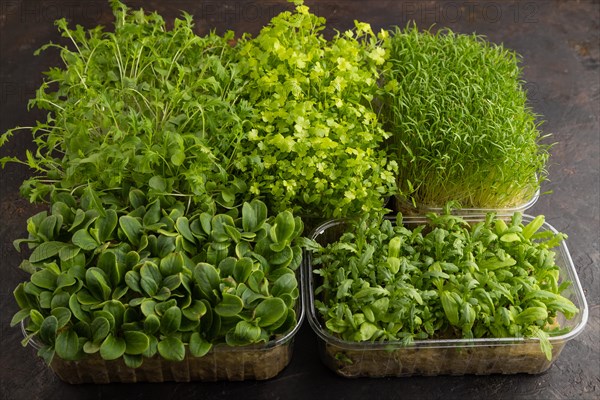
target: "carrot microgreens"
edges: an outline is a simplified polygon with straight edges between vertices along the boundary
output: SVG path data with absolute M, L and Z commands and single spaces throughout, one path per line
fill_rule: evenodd
M 521 204 L 532 198 L 546 174 L 544 169 L 548 158 L 548 145 L 542 145 L 536 116 L 528 106 L 517 54 L 499 45 L 495 45 L 478 36 L 457 34 L 447 29 L 435 33 L 418 31 L 417 27 L 408 27 L 404 30 L 396 29 L 386 43 L 389 59 L 384 72 L 383 102 L 386 128 L 393 134 L 390 157 L 399 162 L 398 187 L 402 199 L 424 206 L 439 207 L 451 200 L 458 201 L 463 207 L 486 208 L 502 208 Z
M 396 225 L 380 216 L 366 215 L 350 223 L 336 241 L 324 247 L 312 240 L 307 245 L 313 253 L 312 264 L 317 267 L 311 272 L 320 283 L 315 291 L 315 306 L 329 331 L 347 341 L 400 341 L 407 345 L 416 340 L 450 338 L 484 338 L 535 337 L 540 339 L 542 351 L 551 359 L 549 336 L 562 332 L 553 325 L 558 314 L 562 313 L 568 319 L 578 313 L 576 306 L 560 293 L 571 284 L 559 279 L 559 268 L 555 262 L 555 254 L 551 249 L 562 241 L 566 235 L 540 230 L 545 218 L 540 215 L 524 226 L 521 214 L 515 213 L 508 224 L 491 213 L 484 220 L 471 226 L 460 217 L 430 213 L 426 224 L 403 226 L 401 213 L 396 220 Z

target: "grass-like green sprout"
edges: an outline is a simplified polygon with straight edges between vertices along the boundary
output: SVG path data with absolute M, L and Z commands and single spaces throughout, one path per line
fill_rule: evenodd
M 545 168 L 549 156 L 548 149 L 539 130 L 540 123 L 528 103 L 518 54 L 475 35 L 458 34 L 446 29 L 434 33 L 429 31 L 421 32 L 414 26 L 392 31 L 387 44 L 389 59 L 384 72 L 383 107 L 387 130 L 392 133 L 390 158 L 397 160 L 399 167 L 397 182 L 401 200 L 423 207 L 440 207 L 448 201 L 458 201 L 463 207 L 482 208 L 508 208 L 523 204 L 533 197 L 547 174 Z

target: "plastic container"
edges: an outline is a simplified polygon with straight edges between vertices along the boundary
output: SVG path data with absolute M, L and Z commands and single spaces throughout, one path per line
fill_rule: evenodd
M 573 319 L 566 321 L 561 313 L 558 323 L 561 327 L 569 327 L 570 331 L 564 335 L 551 337 L 552 351 L 552 360 L 549 361 L 540 349 L 539 341 L 535 339 L 511 338 L 420 340 L 409 346 L 404 346 L 399 342 L 353 342 L 341 340 L 328 332 L 316 311 L 314 290 L 317 286 L 312 270 L 310 253 L 305 256 L 305 291 L 308 321 L 318 337 L 320 356 L 325 365 L 341 376 L 348 377 L 403 377 L 417 375 L 454 375 L 475 374 L 479 375 L 528 373 L 539 374 L 549 369 L 559 356 L 565 344 L 581 333 L 588 319 L 588 309 L 584 294 L 567 247 L 563 241 L 560 246 L 554 249 L 562 280 L 570 280 L 573 284 L 561 294 L 569 299 L 581 310 Z M 346 224 L 343 220 L 334 220 L 323 224 L 313 231 L 311 238 L 325 245 L 338 239 Z M 408 226 L 426 223 L 426 218 L 422 217 L 403 217 L 403 223 Z M 464 219 L 471 222 L 482 221 L 484 216 L 468 216 Z M 534 218 L 525 214 L 522 219 L 525 224 Z M 545 223 L 541 229 L 556 231 L 553 227 Z
M 49 367 L 61 380 L 71 384 L 93 383 L 98 384 L 112 383 L 159 382 L 174 381 L 178 382 L 227 380 L 232 381 L 255 380 L 265 380 L 276 376 L 288 365 L 291 359 L 293 346 L 293 334 L 297 329 L 282 338 L 272 341 L 263 346 L 247 347 L 231 347 L 224 345 L 218 345 L 203 357 L 197 358 L 188 354 L 184 360 L 180 362 L 168 361 L 156 356 L 150 359 L 145 359 L 140 367 L 134 368 L 127 367 L 121 359 L 109 361 L 101 359 L 98 355 L 90 356 L 78 361 L 67 361 L 55 357 Z
M 282 336 L 270 341 L 266 344 L 234 347 L 223 344 L 215 345 L 204 357 L 193 357 L 188 353 L 182 362 L 169 361 L 157 356 L 145 359 L 139 368 L 131 368 L 125 365 L 122 359 L 107 361 L 102 359 L 97 353 L 77 361 L 67 361 L 55 356 L 50 365 L 51 370 L 63 381 L 72 384 L 96 383 L 94 384 L 174 381 L 179 382 L 202 381 L 222 381 L 265 380 L 277 376 L 291 361 L 294 339 L 302 323 L 304 316 L 304 296 L 300 295 L 296 307 L 297 322 L 293 329 Z M 302 294 L 303 270 L 298 268 L 300 290 Z M 38 349 L 40 345 L 31 340 L 29 344 Z M 24 336 L 27 335 L 22 321 L 21 326 Z
M 524 203 L 510 207 L 500 208 L 458 208 L 452 210 L 452 214 L 461 215 L 484 215 L 489 212 L 493 212 L 500 216 L 510 216 L 517 212 L 523 213 L 534 205 L 538 201 L 540 194 L 539 188 L 534 194 L 531 199 Z M 415 216 L 424 215 L 429 212 L 442 213 L 444 208 L 440 207 L 431 207 L 420 205 L 415 206 L 408 201 L 397 198 L 395 199 L 396 211 L 403 212 L 403 215 L 413 215 Z

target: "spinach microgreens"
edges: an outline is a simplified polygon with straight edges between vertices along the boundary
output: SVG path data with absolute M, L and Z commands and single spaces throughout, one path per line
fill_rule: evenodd
M 387 136 L 372 105 L 378 87 L 379 69 L 385 61 L 386 52 L 368 24 L 356 22 L 354 29 L 338 33 L 330 40 L 326 40 L 321 33 L 325 26 L 325 20 L 310 13 L 308 8 L 297 1 L 296 12 L 284 12 L 276 17 L 254 38 L 244 37 L 239 44 L 242 75 L 248 82 L 243 95 L 255 108 L 250 120 L 251 130 L 245 138 L 235 165 L 241 177 L 249 184 L 251 193 L 265 196 L 266 202 L 277 210 L 291 209 L 300 214 L 325 218 L 345 216 L 382 208 L 384 200 L 395 189 L 395 162 L 387 162 L 381 144 Z
M 397 183 L 401 198 L 419 206 L 440 207 L 448 201 L 459 201 L 463 207 L 486 208 L 500 208 L 522 204 L 533 197 L 546 175 L 545 167 L 548 157 L 548 145 L 542 145 L 535 114 L 528 106 L 517 54 L 501 46 L 492 44 L 475 35 L 456 34 L 447 29 L 435 33 L 418 31 L 417 27 L 408 27 L 404 30 L 396 29 L 384 44 L 389 57 L 383 73 L 382 102 L 386 129 L 392 133 L 389 158 L 398 162 L 399 168 Z
M 526 225 L 522 223 L 521 214 L 515 212 L 509 224 L 489 213 L 484 221 L 470 225 L 458 216 L 429 214 L 427 223 L 411 227 L 402 225 L 402 215 L 398 214 L 395 225 L 378 215 L 365 215 L 349 224 L 336 242 L 323 247 L 316 242 L 307 241 L 307 246 L 312 252 L 313 273 L 317 281 L 315 306 L 323 320 L 328 331 L 348 341 L 399 341 L 407 345 L 419 339 L 539 337 L 543 353 L 551 359 L 550 335 L 563 332 L 554 323 L 559 312 L 569 319 L 579 312 L 575 305 L 560 294 L 571 282 L 559 280 L 559 270 L 554 261 L 555 254 L 551 249 L 566 236 L 548 231 L 538 231 L 545 219 L 540 215 Z
M 162 197 L 150 201 L 139 189 L 129 191 L 127 210 L 123 211 L 103 202 L 99 195 L 88 189 L 80 200 L 63 192 L 54 197 L 51 211 L 38 213 L 28 220 L 29 238 L 15 241 L 16 248 L 26 242 L 33 251 L 20 267 L 32 274 L 30 280 L 18 285 L 13 293 L 21 309 L 13 318 L 11 326 L 24 321 L 28 334 L 22 343 L 27 344 L 32 338 L 41 345 L 39 353 L 49 364 L 55 354 L 64 360 L 74 360 L 96 352 L 105 360 L 121 358 L 130 367 L 140 366 L 144 358 L 158 354 L 168 360 L 182 361 L 187 353 L 200 358 L 219 342 L 234 346 L 266 342 L 292 329 L 297 323 L 295 308 L 299 293 L 295 271 L 301 262 L 301 249 L 295 242 L 303 228 L 302 221 L 287 211 L 270 218 L 265 204 L 257 200 L 243 204 L 241 215 L 235 208 L 226 214 L 211 214 L 204 212 L 185 213 L 185 204 L 171 197 Z

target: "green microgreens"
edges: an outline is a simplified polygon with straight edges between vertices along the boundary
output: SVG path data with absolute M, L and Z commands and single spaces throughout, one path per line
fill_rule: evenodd
M 241 148 L 241 157 L 236 161 L 237 173 L 249 183 L 251 193 L 265 196 L 266 201 L 277 210 L 289 208 L 300 214 L 323 217 L 339 217 L 382 208 L 384 201 L 394 190 L 395 162 L 388 163 L 380 145 L 388 135 L 383 129 L 371 103 L 378 89 L 379 67 L 385 62 L 385 51 L 368 24 L 356 22 L 355 29 L 336 34 L 329 42 L 321 35 L 326 20 L 310 13 L 306 6 L 298 5 L 295 13 L 285 12 L 276 17 L 254 38 L 245 37 L 240 43 L 240 64 L 243 68 L 242 75 L 249 82 L 244 92 L 255 111 L 249 122 L 249 132 Z
M 194 34 L 191 16 L 184 13 L 182 19 L 175 19 L 173 30 L 167 30 L 163 18 L 155 13 L 147 14 L 142 10 L 132 11 L 116 0 L 112 5 L 115 18 L 115 32 L 104 32 L 100 26 L 86 32 L 80 25 L 70 30 L 64 18 L 56 22 L 63 36 L 69 39 L 73 49 L 51 43 L 39 49 L 58 48 L 65 68 L 52 68 L 46 73 L 47 78 L 29 104 L 48 111 L 47 119 L 31 129 L 37 149 L 35 154 L 28 152 L 25 163 L 37 172 L 36 176 L 24 182 L 21 190 L 33 201 L 45 199 L 48 193 L 56 189 L 72 189 L 89 183 L 99 190 L 134 187 L 151 192 L 189 195 L 195 202 L 204 203 L 204 197 L 215 197 L 217 201 L 231 205 L 232 193 L 219 193 L 219 188 L 227 184 L 230 179 L 226 172 L 237 148 L 242 130 L 241 125 L 249 108 L 239 98 L 239 92 L 243 86 L 230 42 L 233 37 L 232 31 L 223 36 L 212 33 L 202 37 Z M 16 128 L 2 135 L 2 144 L 16 131 L 24 128 Z M 3 158 L 1 162 L 18 161 L 13 158 Z
M 449 30 L 442 30 L 437 33 L 419 32 L 415 26 L 403 30 L 397 29 L 386 43 L 389 59 L 384 71 L 384 83 L 382 94 L 386 127 L 393 135 L 391 143 L 390 159 L 397 160 L 399 165 L 398 188 L 403 198 L 417 205 L 440 207 L 448 201 L 459 201 L 463 207 L 488 208 L 500 208 L 522 204 L 532 197 L 546 176 L 545 167 L 548 157 L 548 146 L 541 144 L 536 117 L 528 106 L 517 54 L 501 46 L 492 44 L 475 35 L 456 34 Z
M 314 276 L 317 282 L 315 306 L 329 331 L 345 340 L 354 341 L 402 341 L 405 345 L 421 339 L 539 337 L 543 353 L 551 359 L 549 335 L 556 334 L 556 318 L 559 312 L 569 319 L 579 312 L 576 306 L 560 293 L 571 284 L 567 281 L 561 282 L 554 252 L 550 248 L 558 245 L 565 235 L 539 230 L 545 220 L 541 215 L 525 225 L 521 221 L 521 214 L 515 213 L 509 224 L 489 213 L 484 221 L 469 225 L 462 218 L 450 215 L 429 214 L 427 224 L 405 226 L 399 213 L 396 225 L 380 216 L 366 215 L 347 226 L 329 227 L 339 234 L 338 240 L 323 247 L 317 242 L 309 241 L 307 246 L 313 253 Z
M 53 194 L 51 212 L 43 211 L 33 216 L 27 221 L 28 238 L 15 241 L 15 248 L 26 242 L 33 251 L 20 266 L 32 276 L 17 286 L 14 295 L 20 308 L 11 321 L 12 326 L 23 322 L 27 335 L 23 341 L 24 346 L 33 339 L 40 347 L 38 354 L 50 364 L 55 354 L 62 359 L 73 361 L 95 353 L 105 360 L 121 359 L 131 368 L 139 367 L 144 359 L 159 355 L 167 360 L 182 361 L 188 352 L 195 357 L 203 357 L 214 344 L 223 343 L 234 346 L 264 343 L 286 334 L 297 325 L 296 306 L 300 294 L 295 271 L 300 265 L 302 252 L 296 241 L 303 228 L 303 222 L 288 211 L 270 217 L 265 203 L 255 200 L 225 214 L 214 214 L 200 211 L 186 212 L 186 205 L 171 196 L 161 196 L 151 201 L 139 189 L 131 189 L 124 204 L 117 205 L 104 202 L 107 197 L 88 188 L 79 198 L 60 191 Z

